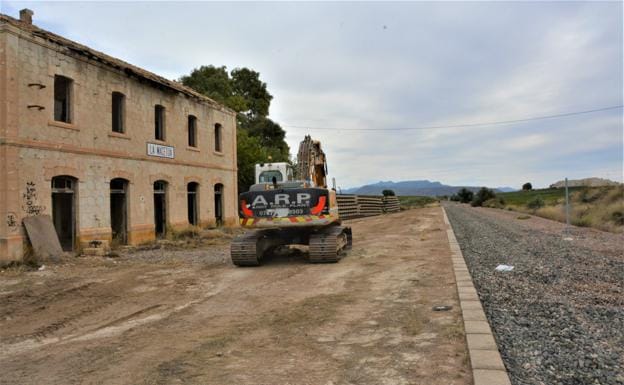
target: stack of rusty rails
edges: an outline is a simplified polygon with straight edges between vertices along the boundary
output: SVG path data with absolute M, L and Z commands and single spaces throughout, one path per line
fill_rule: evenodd
M 336 195 L 339 213 L 339 216 L 344 219 L 349 219 L 356 218 L 360 216 L 358 203 L 357 200 L 357 196 L 355 195 L 339 194 L 341 195 Z
M 400 204 L 399 200 L 397 196 L 385 196 L 382 198 L 383 208 L 383 212 L 386 213 L 390 213 L 399 212 L 400 210 Z
M 383 212 L 383 205 L 381 196 L 372 196 L 358 195 L 357 200 L 359 208 L 359 212 L 361 216 L 372 216 L 381 215 Z

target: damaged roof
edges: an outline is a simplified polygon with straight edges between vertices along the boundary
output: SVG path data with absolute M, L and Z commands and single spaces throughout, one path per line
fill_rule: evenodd
M 235 111 L 198 92 L 175 81 L 170 80 L 138 67 L 63 37 L 30 24 L 0 13 L 0 21 L 16 27 L 21 30 L 60 46 L 61 52 L 70 56 L 81 56 L 88 59 L 96 61 L 125 73 L 127 76 L 136 78 L 145 81 L 158 88 L 182 93 L 189 97 L 205 103 L 216 109 L 235 114 Z

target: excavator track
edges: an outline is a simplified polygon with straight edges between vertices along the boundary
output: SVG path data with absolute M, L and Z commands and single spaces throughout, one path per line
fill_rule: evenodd
M 261 256 L 262 256 L 258 249 L 258 240 L 263 237 L 262 231 L 251 231 L 234 238 L 231 244 L 231 258 L 234 265 L 241 266 L 255 266 L 259 265 Z
M 351 249 L 352 243 L 352 235 L 350 227 L 335 226 L 331 226 L 310 235 L 309 248 L 309 261 L 312 263 L 328 263 L 337 262 L 341 259 L 343 251 Z
M 254 230 L 238 236 L 233 239 L 230 248 L 232 263 L 238 266 L 258 266 L 263 255 L 268 251 L 276 247 L 284 244 L 284 240 L 276 230 Z

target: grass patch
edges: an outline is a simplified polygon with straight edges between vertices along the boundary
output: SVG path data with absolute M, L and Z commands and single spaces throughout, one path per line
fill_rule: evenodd
M 219 352 L 225 349 L 228 344 L 232 343 L 235 339 L 235 337 L 231 335 L 227 335 L 223 336 L 216 336 L 209 339 L 201 344 L 200 350 L 205 351 L 212 351 Z
M 184 240 L 190 238 L 198 238 L 203 230 L 196 226 L 189 226 L 184 228 L 179 228 L 167 227 L 166 236 L 167 239 L 173 241 Z
M 39 266 L 28 264 L 21 261 L 9 261 L 7 262 L 0 263 L 0 271 L 3 273 L 7 273 L 10 275 L 18 275 L 22 273 L 33 271 L 37 271 Z
M 453 323 L 446 325 L 444 325 L 440 333 L 443 338 L 455 341 L 464 338 L 464 330 L 462 325 L 459 320 L 455 319 Z
M 159 249 L 170 249 L 174 250 L 189 249 L 193 249 L 204 246 L 218 245 L 228 242 L 237 234 L 242 232 L 242 229 L 221 228 L 211 229 L 203 229 L 197 226 L 189 226 L 184 228 L 176 228 L 168 227 L 166 235 L 164 239 L 159 239 L 147 241 L 135 246 L 124 245 L 123 249 L 127 251 L 139 251 Z
M 521 215 L 516 218 L 519 220 L 524 220 L 529 219 L 532 217 L 529 215 Z
M 281 311 L 272 311 L 268 313 L 262 323 L 276 329 L 281 329 L 292 330 L 312 325 L 317 326 L 333 319 L 338 312 L 338 308 L 342 306 L 353 302 L 353 299 L 345 294 L 324 294 L 305 299 L 289 307 L 289 310 L 285 312 Z
M 415 208 L 421 208 L 433 203 L 440 202 L 437 198 L 426 196 L 398 196 L 399 201 L 401 209 L 404 210 Z
M 402 320 L 403 324 L 403 328 L 407 334 L 411 336 L 415 336 L 421 334 L 423 331 L 427 322 L 422 314 L 418 311 L 415 310 L 408 313 Z
M 604 187 L 578 187 L 570 188 L 570 224 L 581 227 L 590 227 L 612 232 L 624 232 L 624 186 L 606 186 Z M 565 207 L 565 189 L 545 189 L 541 190 L 522 191 L 507 193 L 499 193 L 496 197 L 502 197 L 506 203 L 504 208 L 562 222 L 566 222 Z
M 538 198 L 542 200 L 545 205 L 552 205 L 564 202 L 565 198 L 565 189 L 561 188 L 550 188 L 548 189 L 525 190 L 502 193 L 496 193 L 497 197 L 503 198 L 507 205 L 518 206 L 527 206 L 529 202 L 534 201 Z M 569 189 L 570 193 L 584 189 L 581 187 L 571 187 Z

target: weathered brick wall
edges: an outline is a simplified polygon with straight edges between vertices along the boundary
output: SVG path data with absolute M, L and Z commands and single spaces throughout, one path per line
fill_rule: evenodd
M 25 194 L 35 188 L 36 198 L 31 197 L 30 206 L 40 206 L 41 213 L 51 214 L 51 178 L 60 175 L 68 175 L 78 179 L 77 198 L 77 234 L 81 240 L 111 238 L 109 184 L 111 179 L 119 177 L 130 180 L 128 200 L 129 237 L 130 244 L 154 239 L 153 182 L 160 179 L 168 182 L 168 222 L 173 226 L 188 226 L 186 188 L 188 182 L 199 182 L 199 219 L 204 226 L 214 225 L 214 184 L 224 184 L 224 216 L 226 226 L 238 223 L 236 189 L 236 128 L 235 115 L 225 108 L 219 109 L 170 89 L 160 88 L 83 57 L 61 53 L 58 46 L 9 25 L 0 25 L 0 113 L 0 213 L 3 219 L 0 225 L 0 260 L 21 258 L 23 238 L 21 220 L 32 208 L 27 208 Z M 54 75 L 61 75 L 72 79 L 72 123 L 54 122 Z M 112 133 L 112 91 L 125 94 L 125 134 Z M 165 141 L 155 141 L 154 136 L 154 107 L 157 103 L 166 107 Z M 175 147 L 175 159 L 156 158 L 146 155 L 147 142 Z M 189 114 L 197 117 L 197 148 L 187 147 L 187 120 Z M 222 125 L 222 153 L 214 152 L 214 126 L 217 122 Z

